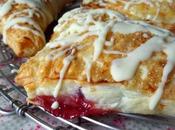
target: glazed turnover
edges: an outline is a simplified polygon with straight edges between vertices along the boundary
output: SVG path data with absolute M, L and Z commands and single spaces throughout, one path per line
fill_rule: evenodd
M 68 0 L 63 1 L 51 0 L 1 0 L 0 3 L 0 31 L 3 36 L 3 41 L 11 47 L 17 56 L 22 57 L 28 57 L 32 56 L 45 45 L 45 37 L 44 32 L 49 24 L 55 19 L 62 7 L 67 1 Z
M 84 0 L 83 3 L 85 7 L 92 8 L 105 8 L 110 9 L 121 12 L 121 13 L 125 15 L 129 18 L 135 20 L 142 20 L 148 23 L 154 24 L 154 25 L 168 29 L 173 32 L 175 33 L 175 1 L 173 0 Z
M 155 27 L 144 22 L 127 20 L 124 16 L 115 11 L 104 9 L 89 9 L 79 8 L 65 14 L 58 22 L 51 40 L 37 55 L 31 58 L 24 64 L 21 67 L 16 78 L 16 83 L 25 87 L 28 95 L 28 102 L 44 107 L 48 111 L 57 116 L 61 116 L 65 118 L 71 118 L 83 115 L 91 115 L 113 111 L 117 111 L 148 114 L 160 114 L 171 115 L 175 114 L 175 43 L 175 37 L 169 31 Z

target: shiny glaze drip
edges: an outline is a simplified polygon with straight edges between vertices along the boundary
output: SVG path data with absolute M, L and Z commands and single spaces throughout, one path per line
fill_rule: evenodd
M 45 39 L 43 31 L 47 26 L 54 18 L 53 14 L 51 14 L 51 13 L 47 6 L 45 2 L 41 0 L 7 0 L 0 8 L 0 13 L 1 11 L 0 18 L 1 19 L 3 19 L 5 15 L 6 15 L 14 8 L 12 7 L 18 4 L 24 4 L 28 6 L 28 9 L 23 10 L 12 13 L 8 16 L 4 23 L 3 34 L 3 39 L 4 43 L 7 43 L 6 34 L 7 36 L 7 30 L 10 28 L 15 28 L 23 30 L 31 31 L 31 32 L 40 36 L 45 43 Z M 44 21 L 44 25 L 42 29 L 33 19 L 34 14 L 35 15 L 37 15 L 37 17 L 42 17 Z M 27 26 L 21 25 L 21 23 L 26 23 L 32 26 Z M 52 5 L 53 4 L 54 0 L 53 1 L 50 1 Z M 32 27 L 33 25 L 33 29 Z
M 74 56 L 72 55 L 70 55 L 66 57 L 63 62 L 63 67 L 60 72 L 59 80 L 58 85 L 57 83 L 53 96 L 54 94 L 55 99 L 57 97 L 61 88 L 63 79 L 65 75 L 65 74 L 67 71 L 69 67 L 69 66 L 74 58 Z
M 89 10 L 80 8 L 72 11 L 64 15 L 62 19 L 59 20 L 59 25 L 55 28 L 55 32 L 60 32 L 59 37 L 54 41 L 48 44 L 47 47 L 54 48 L 60 46 L 68 46 L 66 47 L 78 46 L 74 44 L 77 42 L 71 42 L 70 36 L 74 41 L 79 41 L 79 42 L 88 36 L 94 35 L 98 37 L 96 39 L 93 43 L 94 48 L 94 52 L 92 56 L 94 58 L 87 58 L 86 55 L 84 59 L 85 65 L 85 70 L 87 78 L 87 81 L 90 81 L 90 77 L 91 65 L 95 60 L 97 60 L 102 52 L 105 54 L 115 54 L 124 55 L 125 57 L 113 60 L 110 70 L 113 79 L 117 82 L 132 79 L 141 61 L 147 60 L 152 56 L 153 52 L 157 52 L 162 51 L 167 55 L 167 63 L 164 68 L 162 78 L 160 82 L 156 91 L 150 99 L 149 109 L 154 110 L 161 98 L 165 84 L 169 74 L 173 70 L 175 63 L 174 65 L 175 60 L 173 59 L 175 56 L 173 50 L 175 50 L 175 39 L 172 34 L 168 31 L 148 24 L 140 21 L 133 21 L 127 20 L 121 15 L 117 13 L 117 14 L 108 10 L 104 9 L 99 9 Z M 106 36 L 109 31 L 114 33 L 129 34 L 137 32 L 151 32 L 153 36 L 140 46 L 136 48 L 130 52 L 120 52 L 116 50 L 115 51 L 105 50 L 103 49 L 106 44 Z M 77 21 L 73 23 L 65 30 L 64 29 L 65 22 L 69 19 L 73 19 Z M 103 15 L 106 14 L 109 16 L 109 20 L 105 21 L 101 19 L 95 19 L 94 16 L 101 16 Z M 68 38 L 66 42 L 63 41 Z M 65 68 L 68 69 L 70 68 Z
M 59 37 L 47 44 L 47 47 L 50 48 L 54 48 L 60 46 L 73 46 L 73 43 L 81 42 L 82 41 L 87 37 L 92 35 L 96 35 L 97 37 L 93 45 L 94 45 L 94 53 L 92 57 L 93 58 L 87 58 L 86 55 L 83 59 L 85 63 L 86 68 L 85 72 L 87 77 L 88 82 L 90 82 L 91 77 L 90 76 L 91 67 L 93 62 L 98 59 L 103 50 L 104 45 L 106 41 L 106 36 L 107 34 L 114 24 L 114 22 L 110 22 L 111 19 L 115 21 L 116 20 L 120 21 L 125 19 L 125 17 L 118 13 L 114 11 L 108 10 L 99 9 L 93 10 L 89 10 L 87 13 L 87 11 L 80 8 L 71 11 L 71 13 L 66 13 L 58 22 L 60 23 L 54 29 L 55 32 L 60 32 L 60 33 Z M 108 21 L 103 22 L 99 20 L 95 20 L 94 17 L 97 15 L 95 14 L 102 15 L 106 14 L 108 15 L 110 20 Z M 66 23 L 64 23 L 65 20 L 70 18 L 71 19 L 75 19 L 76 21 L 76 23 L 71 24 L 69 28 L 65 30 L 63 28 Z M 78 14 L 81 12 L 81 13 L 79 16 Z M 85 32 L 86 32 L 88 33 L 84 33 Z M 82 35 L 83 32 L 84 34 Z
M 163 75 L 161 81 L 158 86 L 158 88 L 155 93 L 151 98 L 151 100 L 149 106 L 152 111 L 156 106 L 159 101 L 160 100 L 163 93 L 164 88 L 168 78 L 168 76 L 175 66 L 175 41 L 173 43 L 169 43 L 171 44 L 165 48 L 164 51 L 167 55 L 167 62 L 165 66 L 163 71 Z
M 147 5 L 152 8 L 156 8 L 156 9 L 155 13 L 151 14 L 147 14 L 146 19 L 155 21 L 158 20 L 159 15 L 161 14 L 160 9 L 161 11 L 161 3 L 164 1 L 160 0 L 128 0 L 130 1 L 122 0 L 84 0 L 83 3 L 86 4 L 91 4 L 89 3 L 94 2 L 98 4 L 103 7 L 105 7 L 109 4 L 114 4 L 119 3 L 119 2 L 123 4 L 123 9 L 125 10 L 129 10 L 132 6 L 133 8 L 133 5 L 143 4 Z M 173 0 L 167 0 L 165 1 L 169 3 L 167 4 L 172 4 L 173 2 Z M 132 12 L 132 8 L 130 11 Z

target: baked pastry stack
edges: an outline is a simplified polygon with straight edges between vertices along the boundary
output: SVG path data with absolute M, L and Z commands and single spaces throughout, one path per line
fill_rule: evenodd
M 28 95 L 28 102 L 44 107 L 48 111 L 57 116 L 61 116 L 65 118 L 71 118 L 83 115 L 93 115 L 105 113 L 111 111 L 118 111 L 134 113 L 151 114 L 160 114 L 171 115 L 175 114 L 175 41 L 175 37 L 170 31 L 148 24 L 143 21 L 139 21 L 129 20 L 117 11 L 109 10 L 104 8 L 100 9 L 95 9 L 79 8 L 66 13 L 58 22 L 58 24 L 55 28 L 52 38 L 48 44 L 36 55 L 28 60 L 25 64 L 22 65 L 15 80 L 17 84 L 25 87 Z
M 85 7 L 92 8 L 102 8 L 111 9 L 117 11 L 118 11 L 123 14 L 130 19 L 135 20 L 141 20 L 146 22 L 160 27 L 165 28 L 175 33 L 175 1 L 173 0 L 83 0 L 83 4 Z
M 3 35 L 3 41 L 11 47 L 17 56 L 22 57 L 28 57 L 32 56 L 45 45 L 45 37 L 44 32 L 49 24 L 54 20 L 63 6 L 67 1 L 55 0 L 3 0 L 5 1 L 1 1 L 0 10 L 0 31 Z

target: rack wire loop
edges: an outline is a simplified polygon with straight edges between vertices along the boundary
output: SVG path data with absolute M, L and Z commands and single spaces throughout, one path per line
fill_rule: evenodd
M 103 123 L 97 120 L 95 120 L 89 117 L 83 116 L 77 119 L 78 121 L 76 122 L 68 120 L 66 120 L 60 117 L 55 117 L 51 114 L 45 111 L 43 108 L 29 104 L 20 100 L 16 99 L 9 94 L 13 92 L 15 93 L 22 96 L 24 98 L 28 97 L 27 96 L 26 92 L 21 88 L 14 83 L 13 80 L 15 73 L 14 69 L 15 70 L 19 68 L 20 64 L 26 60 L 27 59 L 20 59 L 14 56 L 13 52 L 1 41 L 0 42 L 0 79 L 2 79 L 6 81 L 9 85 L 8 87 L 0 84 L 0 97 L 2 97 L 12 106 L 12 110 L 6 110 L 1 107 L 0 108 L 0 114 L 7 116 L 8 115 L 17 114 L 20 116 L 24 117 L 29 118 L 42 126 L 48 130 L 69 129 L 74 128 L 80 130 L 84 130 L 88 129 L 84 127 L 83 124 L 82 120 L 83 120 L 93 125 L 99 126 L 104 129 L 116 130 L 120 130 L 119 128 Z M 139 114 L 121 113 L 116 113 L 117 116 L 121 116 L 130 118 L 135 119 L 144 120 L 153 122 L 158 123 L 158 122 L 164 124 L 168 125 L 175 126 L 175 117 L 152 116 L 148 116 Z M 49 122 L 44 120 L 40 117 L 36 115 L 38 113 L 42 113 L 46 115 L 50 118 L 59 123 L 63 124 L 65 125 L 60 125 L 54 126 Z M 64 12 L 65 11 L 69 10 L 76 7 L 80 5 L 79 0 L 77 0 L 71 7 L 65 8 Z M 1 34 L 0 36 L 0 40 L 2 38 Z
M 17 70 L 22 62 L 26 60 L 24 59 L 20 59 L 16 57 L 15 56 L 10 48 L 8 48 L 1 40 L 0 42 L 0 79 L 2 79 L 6 81 L 9 85 L 8 87 L 6 86 L 0 85 L 0 97 L 3 97 L 8 103 L 8 104 L 12 106 L 12 110 L 6 110 L 0 107 L 0 114 L 7 115 L 16 114 L 22 117 L 26 117 L 29 118 L 37 123 L 41 125 L 48 130 L 68 129 L 88 130 L 87 129 L 87 128 L 81 126 L 82 124 L 80 120 L 78 123 L 74 121 L 66 120 L 60 117 L 55 117 L 51 114 L 45 111 L 43 108 L 29 104 L 25 102 L 23 102 L 18 99 L 13 99 L 15 98 L 9 94 L 13 92 L 18 94 L 24 97 L 25 98 L 27 98 L 27 95 L 25 91 L 14 83 L 13 79 Z M 54 126 L 49 122 L 42 119 L 41 117 L 37 116 L 37 113 L 40 113 L 47 114 L 48 117 L 53 119 L 59 123 L 63 124 L 65 125 L 60 125 Z M 113 128 L 113 130 L 115 129 L 112 127 L 91 119 L 87 117 L 85 118 L 84 116 L 84 120 L 88 121 L 88 122 L 102 127 L 103 128 Z M 74 2 L 66 8 L 65 7 L 64 12 L 77 7 L 80 5 L 80 1 L 78 0 L 77 1 L 73 0 Z M 2 38 L 1 34 L 0 36 L 0 40 Z M 120 130 L 116 128 L 115 130 Z M 81 118 L 78 119 L 81 120 Z
M 0 114 L 7 116 L 12 115 L 14 115 L 16 111 L 15 110 L 15 109 L 10 110 L 6 110 L 0 107 Z

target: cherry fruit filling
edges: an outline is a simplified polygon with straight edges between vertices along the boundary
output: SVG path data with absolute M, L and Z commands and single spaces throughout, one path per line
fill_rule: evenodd
M 34 103 L 35 102 L 45 109 L 47 111 L 51 113 L 56 116 L 62 117 L 66 119 L 71 119 L 76 117 L 94 115 L 103 115 L 110 112 L 109 110 L 105 110 L 99 109 L 95 107 L 95 103 L 92 102 L 85 99 L 83 95 L 79 94 L 71 96 L 72 95 L 66 96 L 60 96 L 57 98 L 52 97 L 54 96 L 38 96 L 34 99 Z M 53 102 L 57 101 L 59 103 L 59 107 L 56 109 L 52 109 L 51 107 L 53 103 Z

